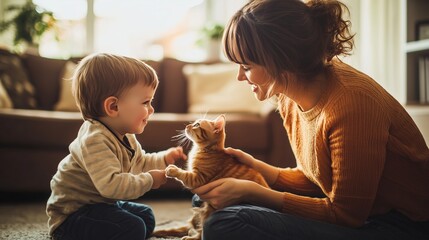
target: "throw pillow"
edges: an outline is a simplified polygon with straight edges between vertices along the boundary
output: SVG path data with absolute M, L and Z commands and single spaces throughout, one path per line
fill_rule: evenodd
M 30 82 L 27 75 L 26 71 L 21 62 L 20 58 L 15 55 L 11 54 L 9 55 L 0 55 L 0 81 L 5 89 L 7 93 L 10 98 L 14 108 L 27 109 L 32 109 L 36 108 L 36 104 L 35 91 L 33 86 Z
M 72 79 L 73 73 L 77 65 L 76 63 L 69 61 L 65 64 L 65 65 L 62 72 L 60 82 L 60 89 L 59 100 L 53 108 L 57 111 L 79 111 L 72 93 Z
M 7 93 L 7 92 L 3 85 L 1 81 L 0 82 L 0 108 L 13 108 L 13 105 L 11 100 Z
M 28 75 L 30 76 L 29 80 L 32 82 L 34 87 L 37 94 L 36 96 L 38 107 L 38 109 L 47 110 L 53 110 L 55 103 L 59 100 L 60 86 L 60 76 L 65 64 L 68 60 L 60 59 L 52 59 L 37 55 L 25 54 L 22 58 L 23 65 L 27 70 Z
M 189 105 L 188 112 L 195 113 L 207 113 L 205 112 L 216 113 L 242 112 L 255 113 L 262 113 L 268 108 L 273 107 L 272 103 L 266 101 L 262 102 L 256 99 L 249 85 L 243 82 L 239 82 L 236 78 L 238 73 L 238 68 L 236 64 L 228 63 L 217 63 L 219 64 L 201 65 L 189 64 L 183 67 L 183 71 L 188 81 L 188 101 Z

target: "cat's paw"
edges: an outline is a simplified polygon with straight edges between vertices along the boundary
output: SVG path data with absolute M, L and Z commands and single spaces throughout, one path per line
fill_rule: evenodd
M 165 170 L 167 178 L 168 177 L 177 177 L 180 170 L 176 165 L 169 165 Z

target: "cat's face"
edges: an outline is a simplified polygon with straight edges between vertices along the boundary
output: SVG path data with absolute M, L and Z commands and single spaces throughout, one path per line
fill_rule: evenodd
M 209 145 L 214 143 L 223 142 L 225 137 L 225 133 L 224 129 L 225 125 L 225 116 L 222 114 L 213 120 L 203 119 L 199 119 L 192 123 L 186 126 L 185 131 L 186 136 L 196 144 L 203 146 Z

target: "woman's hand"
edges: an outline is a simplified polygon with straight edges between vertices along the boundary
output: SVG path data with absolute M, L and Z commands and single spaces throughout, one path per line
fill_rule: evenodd
M 241 150 L 232 148 L 231 149 L 230 147 L 225 149 L 225 153 L 229 154 L 242 163 L 245 164 L 250 167 L 261 173 L 269 185 L 271 185 L 275 183 L 279 174 L 280 170 L 280 168 L 275 167 L 255 158 L 249 154 Z
M 254 168 L 255 162 L 257 161 L 254 157 L 247 153 L 241 150 L 228 147 L 229 148 L 225 148 L 225 153 L 226 153 L 232 156 L 242 163 L 251 167 Z
M 167 166 L 171 164 L 173 164 L 178 160 L 180 159 L 187 160 L 187 156 L 184 154 L 183 149 L 183 148 L 179 146 L 179 147 L 168 148 L 167 153 L 165 156 L 164 160 Z
M 253 184 L 257 185 L 256 183 L 246 180 L 237 179 L 233 178 L 222 178 L 224 179 L 219 179 L 197 188 L 192 191 L 194 193 L 198 195 L 202 200 L 207 202 L 216 209 L 220 209 L 229 206 L 243 202 L 248 191 L 251 191 Z

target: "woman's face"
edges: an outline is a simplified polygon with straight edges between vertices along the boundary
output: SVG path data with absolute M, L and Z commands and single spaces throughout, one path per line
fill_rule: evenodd
M 266 71 L 264 67 L 254 64 L 251 65 L 247 64 L 240 64 L 239 70 L 237 78 L 238 81 L 247 81 L 247 83 L 251 85 L 251 89 L 255 95 L 256 98 L 261 101 L 271 97 L 276 94 L 275 88 L 272 87 L 274 80 Z

